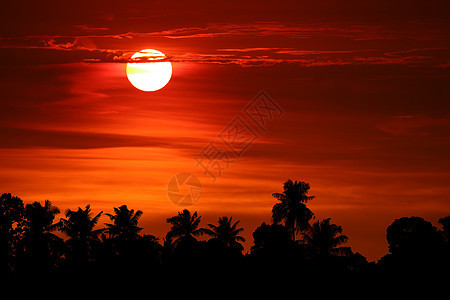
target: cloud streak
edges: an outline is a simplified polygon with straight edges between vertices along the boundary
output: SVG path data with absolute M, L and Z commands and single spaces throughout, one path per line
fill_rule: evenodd
M 248 67 L 269 66 L 282 63 L 295 64 L 305 67 L 356 65 L 399 64 L 411 65 L 446 66 L 449 47 L 396 47 L 397 40 L 422 41 L 417 32 L 410 29 L 389 29 L 374 25 L 348 24 L 326 24 L 322 23 L 306 24 L 287 24 L 276 22 L 257 22 L 249 24 L 234 24 L 212 23 L 202 27 L 181 27 L 158 31 L 142 32 L 132 31 L 114 33 L 107 27 L 91 27 L 87 25 L 74 25 L 78 33 L 70 35 L 37 35 L 3 39 L 1 49 L 28 49 L 62 51 L 57 55 L 69 62 L 110 62 L 127 63 L 134 52 L 128 48 L 130 39 L 135 43 L 145 43 L 149 41 L 166 44 L 170 60 L 176 62 L 190 62 L 214 64 L 230 64 Z M 239 48 L 202 47 L 200 50 L 192 41 L 199 40 L 208 42 L 213 40 L 217 43 L 233 44 L 243 38 L 258 41 Z M 439 32 L 431 31 L 430 38 L 444 38 Z M 376 49 L 369 41 L 383 40 Z M 310 44 L 319 44 L 314 47 L 305 47 L 305 39 Z M 332 48 L 337 39 L 339 43 L 339 48 Z M 275 43 L 280 44 L 279 48 L 267 45 Z M 424 29 L 420 36 L 426 35 L 428 31 Z M 285 42 L 286 38 L 290 41 L 289 47 Z M 172 45 L 178 49 L 172 51 Z M 264 42 L 259 38 L 264 38 Z
M 4 149 L 21 148 L 47 148 L 70 149 L 91 149 L 106 148 L 129 147 L 149 147 L 174 148 L 183 150 L 196 149 L 196 145 L 204 141 L 200 139 L 181 137 L 170 137 L 172 138 L 117 134 L 70 131 L 47 130 L 5 127 L 0 127 L 0 135 L 2 138 L 0 141 L 0 148 Z

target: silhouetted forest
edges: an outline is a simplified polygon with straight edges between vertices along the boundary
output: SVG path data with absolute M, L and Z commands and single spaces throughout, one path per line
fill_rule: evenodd
M 129 208 L 125 205 L 114 207 L 112 213 L 104 213 L 111 220 L 103 226 L 98 221 L 103 212 L 94 215 L 89 205 L 65 212 L 64 217 L 57 219 L 61 211 L 48 200 L 43 203 L 36 202 L 25 205 L 19 197 L 4 192 L 0 200 L 0 266 L 2 276 L 11 279 L 35 278 L 41 276 L 48 278 L 79 276 L 86 278 L 124 278 L 138 275 L 154 279 L 167 276 L 175 280 L 187 280 L 192 277 L 231 276 L 235 280 L 253 276 L 282 276 L 300 279 L 313 276 L 329 277 L 348 276 L 411 275 L 444 274 L 439 276 L 447 276 L 450 263 L 450 215 L 439 219 L 441 230 L 419 217 L 402 217 L 387 226 L 386 236 L 390 252 L 377 262 L 368 262 L 362 254 L 353 252 L 351 248 L 344 245 L 350 238 L 343 234 L 343 227 L 333 223 L 331 218 L 316 220 L 307 203 L 315 198 L 308 195 L 310 187 L 308 183 L 288 180 L 284 184 L 282 193 L 273 193 L 275 200 L 272 212 L 272 223 L 263 223 L 254 230 L 252 248 L 245 254 L 242 244 L 245 240 L 241 235 L 243 229 L 232 216 L 219 217 L 216 224 L 202 224 L 201 217 L 197 212 L 184 209 L 175 216 L 168 217 L 167 222 L 172 227 L 162 239 L 149 234 L 140 234 L 143 228 L 139 227 L 139 220 L 144 212 Z

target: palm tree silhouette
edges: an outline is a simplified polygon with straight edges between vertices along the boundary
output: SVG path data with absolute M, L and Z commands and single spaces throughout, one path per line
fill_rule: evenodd
M 245 242 L 245 239 L 241 236 L 237 235 L 245 229 L 237 227 L 240 221 L 236 221 L 232 226 L 232 217 L 229 218 L 225 216 L 223 217 L 219 217 L 218 226 L 212 224 L 208 224 L 206 229 L 203 229 L 203 232 L 224 243 L 225 246 L 232 248 L 237 248 L 243 251 L 243 246 L 238 242 Z
M 98 213 L 96 216 L 92 217 L 90 205 L 87 205 L 84 210 L 80 208 L 76 211 L 68 209 L 65 214 L 68 219 L 61 219 L 61 231 L 69 236 L 68 244 L 71 246 L 72 250 L 73 259 L 75 263 L 86 263 L 89 258 L 89 252 L 95 242 L 99 242 L 99 236 L 105 229 L 94 229 L 100 217 L 103 212 Z
M 44 207 L 38 201 L 31 204 L 27 204 L 24 211 L 23 230 L 24 228 L 23 239 L 26 254 L 32 258 L 33 267 L 39 268 L 44 267 L 49 267 L 55 262 L 50 262 L 50 258 L 56 259 L 62 255 L 62 250 L 63 240 L 52 232 L 60 228 L 62 223 L 53 223 L 56 215 L 60 213 L 60 211 L 57 207 L 53 206 L 49 200 L 45 200 Z
M 313 249 L 315 253 L 319 255 L 319 257 L 328 257 L 332 255 L 348 255 L 352 253 L 350 247 L 340 247 L 338 246 L 345 243 L 348 241 L 348 237 L 342 234 L 342 227 L 334 224 L 330 224 L 331 217 L 324 220 L 316 222 L 311 226 L 303 232 L 303 241 Z
M 285 182 L 283 187 L 284 191 L 281 193 L 274 193 L 271 195 L 281 202 L 274 205 L 272 211 L 272 218 L 274 223 L 277 224 L 284 220 L 286 226 L 291 233 L 292 239 L 295 240 L 295 235 L 300 231 L 309 228 L 309 222 L 314 216 L 313 212 L 308 208 L 306 206 L 306 202 L 313 199 L 315 196 L 306 196 L 310 188 L 309 184 L 301 181 L 293 181 L 289 179 Z
M 172 242 L 176 245 L 185 240 L 196 240 L 196 236 L 202 235 L 204 229 L 198 228 L 201 218 L 202 217 L 198 217 L 197 212 L 195 212 L 191 215 L 190 211 L 185 208 L 182 212 L 178 212 L 178 215 L 167 219 L 167 223 L 171 223 L 172 227 L 167 235 L 170 239 L 177 238 Z
M 104 223 L 107 227 L 107 231 L 109 234 L 110 238 L 116 238 L 125 241 L 139 238 L 140 237 L 138 233 L 143 229 L 137 226 L 139 219 L 143 213 L 141 210 L 134 211 L 134 209 L 129 210 L 126 205 L 123 205 L 118 208 L 114 208 L 114 214 L 105 213 L 113 222 L 113 224 Z
M 24 225 L 25 234 L 32 234 L 42 236 L 58 229 L 58 226 L 60 226 L 60 222 L 53 224 L 53 221 L 56 215 L 60 213 L 60 211 L 57 207 L 52 205 L 52 204 L 49 200 L 45 200 L 43 207 L 39 202 L 35 202 L 31 204 L 27 204 L 25 208 L 24 215 L 25 216 Z

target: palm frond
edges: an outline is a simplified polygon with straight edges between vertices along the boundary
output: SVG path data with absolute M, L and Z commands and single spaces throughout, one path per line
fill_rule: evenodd
M 245 238 L 241 236 L 237 236 L 234 238 L 238 241 L 245 242 Z
M 212 230 L 208 228 L 201 228 L 203 229 L 199 229 L 203 231 L 203 233 L 209 235 L 213 237 L 217 237 L 217 234 L 215 230 Z M 207 224 L 210 225 L 212 224 Z
M 331 249 L 331 253 L 335 255 L 342 256 L 349 256 L 353 254 L 351 247 L 336 247 L 338 248 Z
M 100 217 L 103 213 L 103 211 L 99 212 L 93 219 L 92 217 L 91 223 L 95 226 L 97 224 Z
M 344 235 L 342 235 L 335 237 L 333 240 L 334 244 L 337 246 L 343 244 L 347 242 L 349 238 L 348 237 Z

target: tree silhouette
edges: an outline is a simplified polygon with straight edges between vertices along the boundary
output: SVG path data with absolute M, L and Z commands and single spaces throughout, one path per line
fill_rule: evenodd
M 450 216 L 447 216 L 443 218 L 440 218 L 438 222 L 440 223 L 443 228 L 442 234 L 443 232 L 444 241 L 448 244 L 450 241 Z
M 334 255 L 351 255 L 351 249 L 348 247 L 339 247 L 348 241 L 348 237 L 342 234 L 342 227 L 334 224 L 330 224 L 331 217 L 321 221 L 317 221 L 311 226 L 303 232 L 303 241 L 320 257 L 328 257 Z
M 438 222 L 442 225 L 443 230 L 441 232 L 442 240 L 443 244 L 442 251 L 441 259 L 443 265 L 450 266 L 450 216 L 447 216 L 443 218 L 440 218 Z M 447 270 L 447 277 L 448 275 L 448 268 Z
M 222 242 L 226 247 L 240 249 L 241 251 L 244 249 L 240 242 L 245 242 L 245 239 L 238 234 L 245 229 L 237 227 L 240 221 L 236 221 L 232 226 L 232 217 L 229 218 L 225 216 L 223 217 L 219 217 L 218 226 L 212 224 L 208 224 L 206 229 L 203 229 L 203 232 Z
M 175 246 L 175 244 L 173 240 L 173 238 L 170 231 L 169 231 L 163 239 L 163 254 L 169 256 L 173 250 Z
M 292 274 L 294 269 L 300 272 L 295 271 L 296 276 L 306 271 L 304 264 L 305 258 L 304 247 L 292 239 L 290 230 L 283 225 L 279 224 L 267 224 L 263 222 L 253 233 L 254 244 L 250 250 L 250 254 L 246 256 L 248 262 L 253 276 L 257 278 L 263 274 L 283 274 L 282 278 L 291 277 L 287 274 Z
M 105 236 L 103 245 L 104 249 L 108 250 L 111 256 L 115 256 L 115 261 L 109 263 L 116 266 L 116 270 L 121 270 L 124 272 L 133 270 L 137 271 L 138 267 L 143 264 L 151 256 L 153 261 L 157 260 L 155 247 L 152 246 L 156 243 L 156 237 L 148 235 L 141 237 L 138 233 L 143 229 L 138 226 L 139 219 L 143 214 L 141 210 L 128 209 L 127 205 L 123 205 L 117 208 L 113 207 L 114 214 L 105 213 L 113 222 L 112 224 L 106 223 L 106 231 L 108 234 L 108 240 Z M 146 255 L 143 253 L 147 251 Z
M 55 266 L 57 260 L 62 256 L 64 242 L 60 237 L 52 233 L 61 227 L 61 222 L 53 223 L 55 217 L 61 212 L 57 207 L 53 206 L 49 200 L 45 200 L 44 207 L 38 202 L 26 205 L 24 213 L 23 228 L 24 229 L 22 243 L 24 247 L 24 256 L 29 258 L 27 260 L 28 268 L 39 270 L 48 269 Z
M 139 218 L 143 215 L 141 210 L 134 211 L 134 209 L 129 210 L 126 205 L 123 205 L 118 208 L 114 208 L 114 214 L 105 213 L 113 222 L 113 224 L 104 223 L 107 227 L 107 231 L 109 234 L 110 238 L 116 238 L 120 240 L 125 241 L 139 238 L 139 232 L 143 229 L 137 226 Z
M 3 193 L 0 198 L 0 272 L 5 273 L 11 269 L 11 259 L 14 255 L 15 249 L 14 245 L 17 243 L 20 234 L 22 230 L 22 221 L 24 210 L 23 201 L 19 197 L 13 196 L 9 193 Z
M 178 215 L 167 219 L 167 223 L 170 223 L 172 226 L 168 234 L 173 238 L 177 238 L 174 241 L 175 245 L 184 240 L 196 240 L 195 237 L 203 234 L 203 229 L 199 228 L 198 227 L 201 219 L 195 211 L 191 216 L 190 210 L 184 209 L 183 211 L 178 213 Z
M 388 244 L 388 249 L 390 253 L 381 258 L 379 263 L 392 271 L 401 272 L 406 276 L 413 274 L 424 274 L 432 270 L 435 272 L 448 272 L 446 269 L 450 264 L 448 247 L 446 251 L 446 249 L 443 235 L 429 222 L 420 217 L 412 216 L 414 217 L 403 217 L 395 220 L 386 230 L 386 236 Z
M 251 253 L 254 253 L 262 251 L 271 252 L 277 252 L 280 248 L 282 253 L 289 247 L 293 244 L 289 230 L 285 226 L 278 224 L 267 224 L 263 222 L 253 233 L 254 244 L 251 248 Z
M 145 234 L 134 242 L 137 242 L 135 249 L 132 253 L 140 260 L 136 263 L 146 266 L 154 266 L 161 263 L 162 246 L 159 242 L 159 238 L 156 237 L 150 234 Z
M 246 255 L 242 255 L 243 229 L 232 217 L 219 217 L 218 224 L 208 224 L 206 228 L 200 228 L 201 217 L 185 209 L 167 220 L 171 227 L 161 246 L 157 237 L 149 234 L 140 235 L 142 228 L 137 225 L 143 211 L 130 209 L 125 205 L 113 208 L 113 213 L 107 215 L 112 222 L 106 223 L 106 228 L 95 229 L 102 213 L 93 214 L 89 205 L 75 211 L 67 210 L 64 218 L 54 223 L 60 210 L 47 200 L 43 203 L 33 202 L 24 206 L 20 198 L 5 194 L 0 197 L 0 232 L 2 273 L 14 281 L 18 279 L 43 278 L 51 280 L 62 278 L 96 280 L 100 278 L 123 281 L 129 279 L 134 281 L 133 275 L 146 271 L 146 280 L 174 278 L 184 280 L 210 274 L 219 274 L 220 279 L 211 277 L 217 283 L 223 278 L 236 280 L 237 276 L 252 276 L 258 280 L 273 279 L 275 274 L 292 274 L 292 270 L 298 270 L 291 279 L 302 282 L 318 277 L 332 281 L 338 278 L 362 278 L 371 274 L 376 278 L 401 275 L 407 277 L 410 273 L 414 278 L 430 274 L 447 274 L 450 263 L 450 251 L 449 238 L 450 216 L 439 219 L 442 231 L 420 217 L 405 217 L 395 220 L 387 229 L 386 236 L 390 252 L 377 262 L 368 263 L 364 256 L 343 245 L 348 241 L 348 237 L 342 234 L 342 227 L 331 223 L 331 218 L 309 224 L 312 214 L 304 203 L 313 197 L 307 195 L 309 184 L 287 180 L 283 194 L 273 194 L 279 201 L 272 210 L 274 223 L 270 224 L 262 223 L 253 233 L 254 244 Z M 55 234 L 56 229 L 67 235 L 67 243 Z M 209 240 L 199 241 L 195 238 L 204 233 L 210 236 Z M 296 241 L 294 237 L 298 230 L 302 230 L 302 240 Z M 287 276 L 280 276 L 284 282 Z M 282 220 L 287 225 L 279 224 Z
M 25 220 L 24 221 L 24 236 L 33 236 L 37 238 L 56 237 L 58 237 L 50 232 L 57 230 L 60 226 L 60 222 L 54 224 L 53 222 L 55 218 L 60 212 L 60 211 L 57 207 L 52 205 L 52 204 L 49 200 L 45 200 L 43 207 L 40 202 L 35 202 L 26 205 L 24 213 Z
M 295 235 L 301 230 L 306 230 L 309 226 L 309 221 L 315 216 L 310 209 L 306 207 L 306 202 L 313 199 L 315 196 L 307 196 L 308 192 L 310 188 L 309 184 L 301 181 L 297 181 L 287 180 L 284 184 L 282 193 L 274 193 L 271 195 L 281 202 L 274 205 L 272 211 L 272 221 L 276 224 L 284 220 L 286 226 L 290 231 L 292 239 L 295 240 Z
M 435 227 L 429 222 L 420 217 L 402 217 L 404 218 L 396 219 L 387 229 L 387 240 L 389 247 L 389 252 L 393 254 L 408 255 L 420 255 L 431 250 L 436 247 L 439 242 L 439 235 L 436 227 Z
M 89 259 L 89 253 L 95 243 L 99 242 L 99 236 L 105 229 L 94 229 L 100 217 L 103 212 L 98 213 L 96 216 L 92 217 L 90 205 L 87 205 L 84 210 L 80 208 L 76 211 L 68 209 L 65 214 L 68 219 L 61 219 L 61 231 L 69 236 L 69 240 L 67 242 L 70 246 L 72 250 L 72 258 L 74 263 L 86 264 Z

